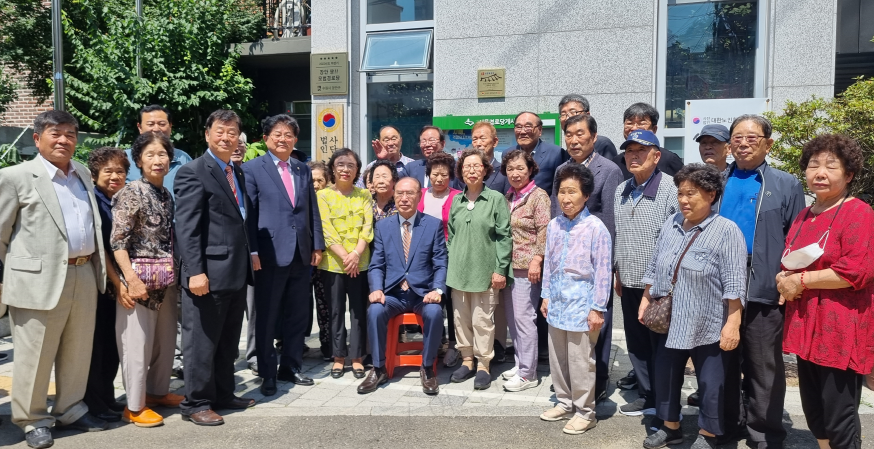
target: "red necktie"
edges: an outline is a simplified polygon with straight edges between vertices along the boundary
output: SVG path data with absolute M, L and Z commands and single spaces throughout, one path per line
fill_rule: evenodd
M 225 166 L 226 177 L 228 182 L 236 200 L 238 205 L 241 203 L 237 194 L 236 187 L 233 176 L 233 170 L 230 165 Z

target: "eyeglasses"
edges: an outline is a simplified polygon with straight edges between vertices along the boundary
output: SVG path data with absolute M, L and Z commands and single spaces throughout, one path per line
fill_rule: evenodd
M 477 171 L 481 170 L 484 166 L 481 164 L 473 164 L 469 165 L 464 165 L 462 168 L 463 171 Z
M 395 192 L 395 196 L 400 197 L 409 197 L 414 198 L 417 194 L 417 192 L 413 191 L 400 191 L 396 190 Z
M 525 125 L 520 125 L 518 124 L 513 127 L 517 131 L 531 132 L 539 126 Z
M 624 122 L 624 129 L 636 128 L 635 127 L 639 129 L 648 129 L 651 127 L 652 123 L 648 121 L 643 121 L 635 122 L 628 121 Z
M 569 110 L 569 111 L 560 113 L 560 118 L 565 119 L 569 117 L 579 115 L 585 113 L 585 111 L 579 111 L 574 109 Z
M 745 135 L 747 136 L 739 135 L 735 135 L 731 137 L 732 143 L 739 144 L 743 143 L 745 141 L 750 145 L 756 145 L 760 139 L 764 138 L 764 135 Z
M 439 139 L 433 138 L 429 139 L 423 139 L 419 141 L 420 145 L 434 145 L 439 142 Z
M 271 134 L 270 133 L 270 137 L 277 141 L 282 139 L 287 140 L 291 140 L 296 138 L 296 136 L 292 133 L 286 133 L 276 132 Z
M 356 164 L 350 163 L 335 163 L 334 165 L 335 169 L 340 169 L 353 170 L 357 168 Z
M 381 141 L 385 143 L 394 142 L 398 142 L 400 139 L 401 138 L 397 136 L 394 136 L 390 137 L 382 138 Z

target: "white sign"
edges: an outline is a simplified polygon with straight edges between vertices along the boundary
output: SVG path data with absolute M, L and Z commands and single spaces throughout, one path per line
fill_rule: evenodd
M 686 100 L 685 122 L 684 163 L 702 162 L 698 148 L 698 143 L 693 139 L 702 129 L 705 125 L 714 124 L 720 124 L 729 128 L 736 117 L 745 114 L 762 114 L 770 109 L 770 100 L 766 98 L 747 98 L 741 99 L 691 100 Z M 732 162 L 733 158 L 729 154 L 728 163 Z

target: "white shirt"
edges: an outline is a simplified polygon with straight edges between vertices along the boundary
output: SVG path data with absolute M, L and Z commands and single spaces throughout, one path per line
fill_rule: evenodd
M 402 240 L 403 238 L 404 226 L 402 225 L 406 222 L 410 222 L 409 230 L 412 241 L 413 226 L 418 212 L 417 210 L 409 219 L 406 219 L 398 213 L 397 215 L 399 222 Z
M 52 182 L 61 210 L 66 230 L 68 249 L 68 257 L 73 258 L 91 255 L 96 252 L 95 228 L 90 199 L 84 184 L 83 184 L 71 161 L 69 171 L 65 173 L 40 155 L 36 156 L 44 165 Z
M 273 162 L 276 167 L 281 179 L 282 177 L 282 169 L 279 165 L 280 159 L 275 155 L 272 152 L 268 151 L 268 153 L 273 161 Z M 294 192 L 297 192 L 298 186 L 295 182 L 295 177 L 291 173 L 291 164 L 286 160 L 287 165 L 294 189 Z

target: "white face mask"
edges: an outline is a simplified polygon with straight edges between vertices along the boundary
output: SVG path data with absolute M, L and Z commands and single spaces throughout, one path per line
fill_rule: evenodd
M 804 269 L 820 258 L 824 253 L 825 246 L 830 231 L 826 231 L 820 239 L 816 242 L 791 252 L 788 248 L 784 251 L 781 261 L 782 265 L 789 270 L 794 271 Z

